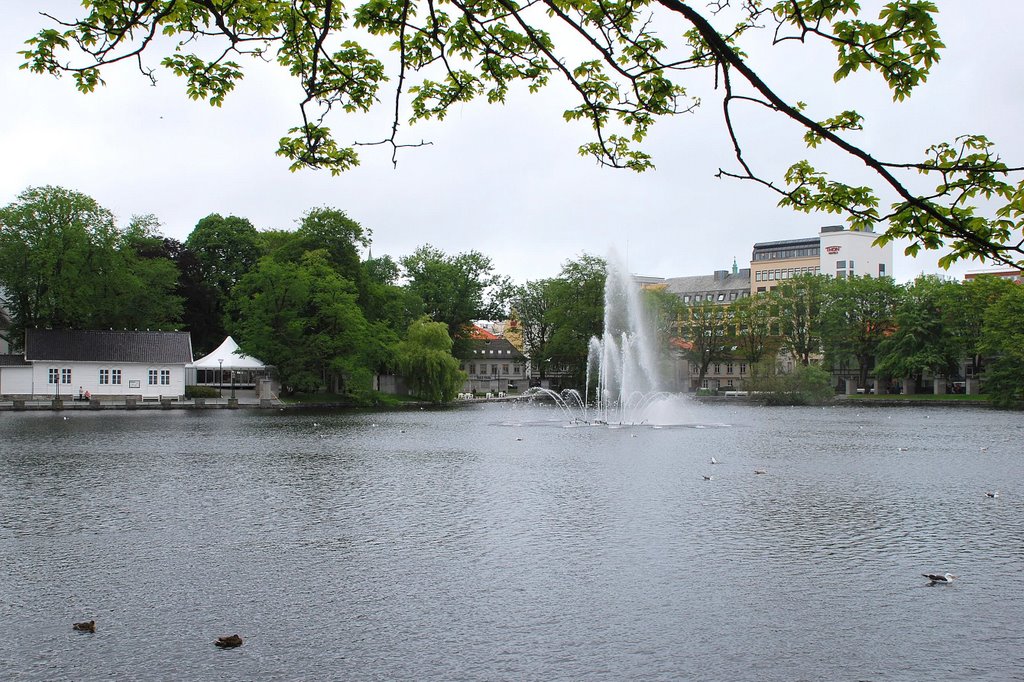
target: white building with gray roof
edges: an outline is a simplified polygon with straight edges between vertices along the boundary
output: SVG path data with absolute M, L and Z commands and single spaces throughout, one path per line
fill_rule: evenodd
M 88 394 L 96 398 L 133 396 L 141 399 L 182 396 L 185 391 L 185 367 L 193 362 L 191 341 L 189 332 L 89 330 L 56 330 L 32 329 L 25 332 L 24 352 L 19 355 L 6 355 L 0 365 L 0 394 L 25 398 L 41 397 L 68 399 L 80 398 Z

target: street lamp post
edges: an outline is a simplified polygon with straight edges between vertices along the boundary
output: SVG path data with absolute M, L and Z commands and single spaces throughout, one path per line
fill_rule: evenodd
M 223 359 L 218 359 L 219 367 L 218 380 L 218 384 L 219 398 L 223 398 L 222 394 L 223 374 L 222 376 L 223 368 Z

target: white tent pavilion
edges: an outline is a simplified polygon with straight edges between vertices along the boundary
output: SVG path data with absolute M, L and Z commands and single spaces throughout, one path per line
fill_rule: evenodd
M 221 386 L 232 382 L 231 378 L 225 379 L 227 377 L 233 377 L 235 385 L 241 387 L 253 387 L 257 377 L 269 375 L 270 368 L 261 361 L 241 352 L 238 345 L 229 335 L 217 349 L 186 367 L 189 383 L 200 385 L 212 385 Z

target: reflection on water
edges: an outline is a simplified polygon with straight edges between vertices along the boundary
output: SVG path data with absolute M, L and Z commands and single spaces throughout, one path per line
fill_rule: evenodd
M 165 413 L 0 414 L 0 621 L 9 625 L 0 648 L 0 679 L 490 679 L 779 679 L 1020 679 L 1024 672 L 1023 598 L 1024 520 L 1020 415 L 985 410 L 713 407 L 694 405 L 686 428 L 565 428 L 556 413 L 542 406 L 479 405 L 449 411 L 300 415 L 221 411 Z M 948 571 L 962 576 L 953 585 L 929 587 L 920 573 Z M 246 645 L 227 652 L 211 646 L 215 637 L 238 632 Z M 71 632 L 71 621 L 97 619 L 96 634 Z

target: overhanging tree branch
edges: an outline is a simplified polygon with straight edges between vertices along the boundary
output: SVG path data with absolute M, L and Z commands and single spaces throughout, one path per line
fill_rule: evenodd
M 848 133 L 860 129 L 863 118 L 853 110 L 816 122 L 801 103 L 786 102 L 760 76 L 739 42 L 749 33 L 763 30 L 766 16 L 776 23 L 771 42 L 823 40 L 838 56 L 837 81 L 860 69 L 880 73 L 898 101 L 924 82 L 941 49 L 931 0 L 890 0 L 874 22 L 861 19 L 861 6 L 848 0 L 714 1 L 707 10 L 684 0 L 490 0 L 427 0 L 422 6 L 409 0 L 364 0 L 362 5 L 344 5 L 338 0 L 90 0 L 78 21 L 53 21 L 59 29 L 44 29 L 28 42 L 23 68 L 47 74 L 73 73 L 79 89 L 88 93 L 98 84 L 101 67 L 132 59 L 152 82 L 156 79 L 141 57 L 162 47 L 161 35 L 178 42 L 162 64 L 187 79 L 189 96 L 219 105 L 242 76 L 241 67 L 229 59 L 238 53 L 265 59 L 273 48 L 276 60 L 300 82 L 299 124 L 280 140 L 278 154 L 290 160 L 292 168 L 325 168 L 336 174 L 360 163 L 354 146 L 388 144 L 395 165 L 399 147 L 428 145 L 400 141 L 400 118 L 411 109 L 410 121 L 444 118 L 452 106 L 482 97 L 500 103 L 516 83 L 538 91 L 556 73 L 568 84 L 578 103 L 562 113 L 565 120 L 589 123 L 594 141 L 579 148 L 603 165 L 644 171 L 654 164 L 640 147 L 655 121 L 692 110 L 700 102 L 687 98 L 681 75 L 708 68 L 724 91 L 722 106 L 725 126 L 740 172 L 719 169 L 719 176 L 754 181 L 781 197 L 780 203 L 799 210 L 846 212 L 852 228 L 887 223 L 881 240 L 911 239 L 910 250 L 949 248 L 940 264 L 974 256 L 1014 265 L 1024 264 L 1024 182 L 1009 179 L 1024 172 L 1024 167 L 1002 163 L 988 139 L 975 135 L 931 147 L 922 161 L 885 160 L 852 142 Z M 831 180 L 803 160 L 786 172 L 786 188 L 760 173 L 745 155 L 734 107 L 750 102 L 800 125 L 810 148 L 825 143 L 865 165 L 877 180 L 877 187 L 896 200 L 884 210 L 874 189 Z M 395 71 L 389 133 L 382 141 L 339 146 L 326 122 L 333 110 L 369 112 L 378 102 L 390 70 Z M 932 193 L 917 193 L 901 173 L 936 174 L 940 182 Z M 671 45 L 662 40 L 665 20 L 683 22 L 683 39 Z M 376 38 L 391 39 L 398 66 L 385 67 Z M 224 43 L 209 60 L 189 51 L 220 38 Z M 713 24 L 739 15 L 731 30 L 719 31 Z M 76 49 L 86 57 L 82 66 L 64 58 Z

